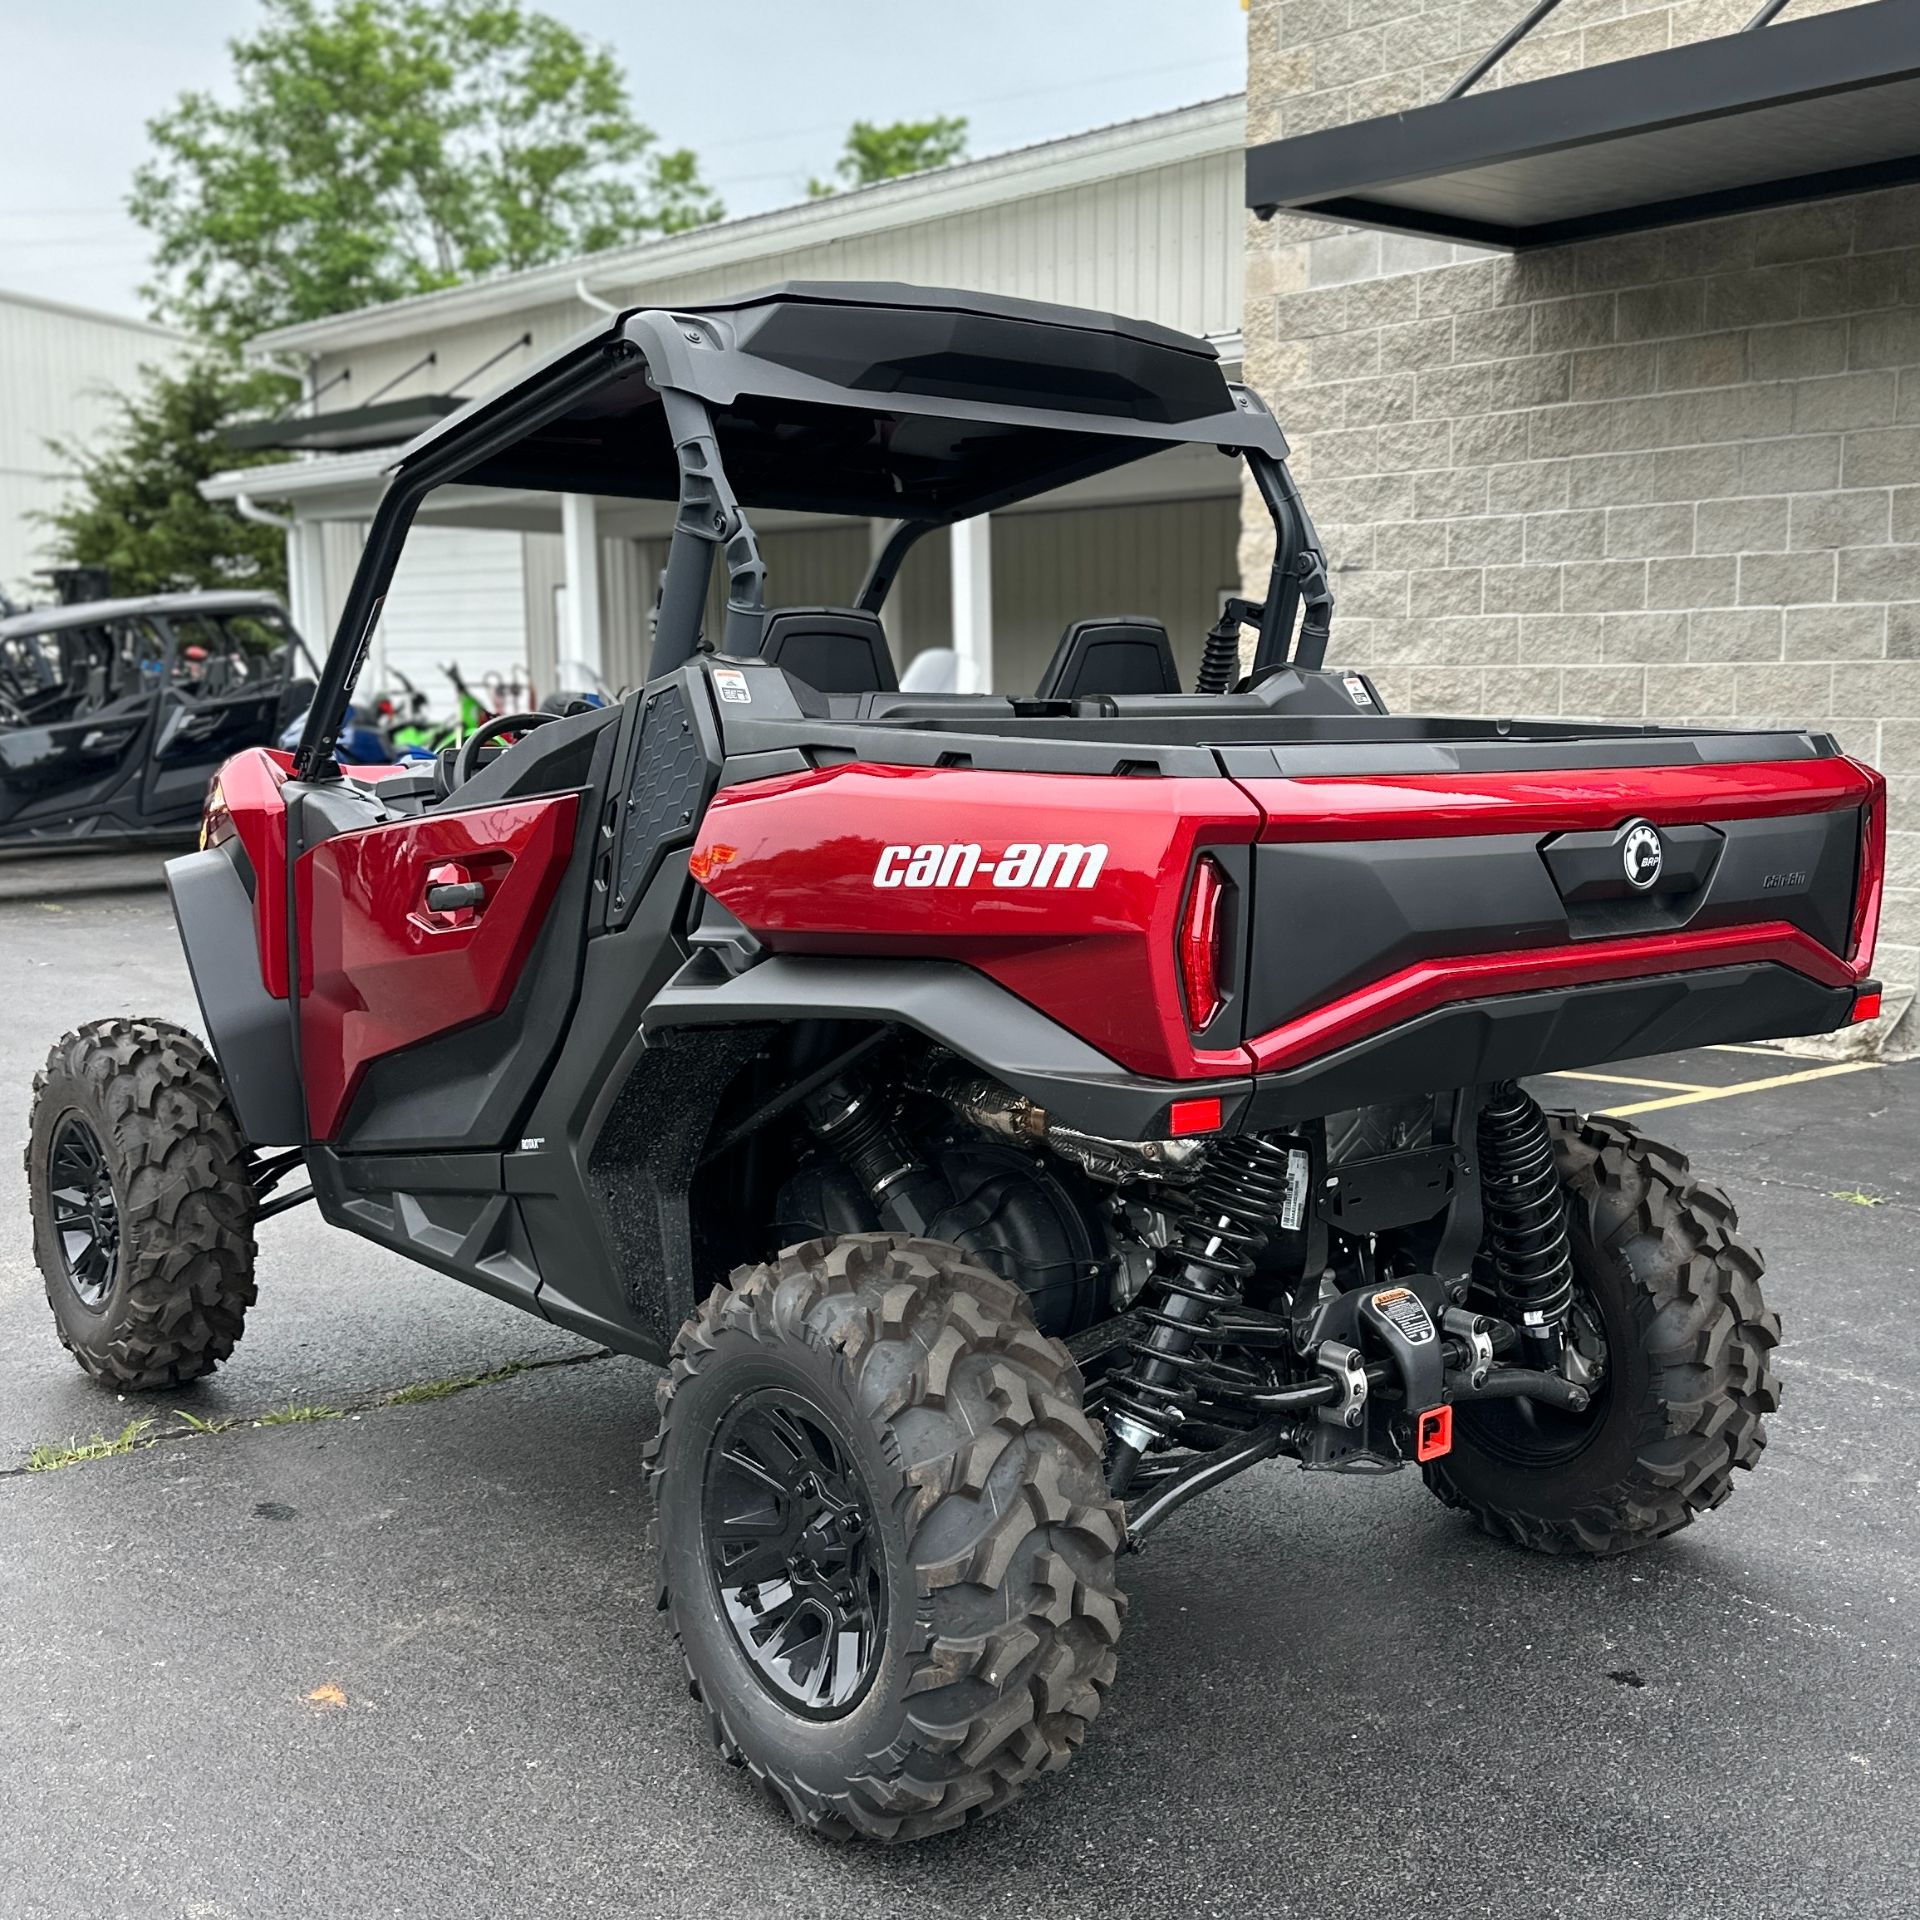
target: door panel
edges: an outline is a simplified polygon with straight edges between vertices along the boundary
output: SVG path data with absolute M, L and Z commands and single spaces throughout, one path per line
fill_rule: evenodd
M 39 726 L 16 727 L 0 734 L 0 821 L 53 820 L 71 812 L 75 817 L 90 814 L 130 779 L 129 769 L 144 753 L 156 696 L 136 693 L 86 715 Z
M 144 776 L 143 811 L 157 820 L 173 814 L 198 814 L 213 775 L 229 757 L 249 747 L 273 744 L 282 688 L 277 683 L 213 697 L 194 697 L 173 689 L 161 695 L 152 746 Z
M 568 865 L 579 796 L 564 794 L 388 823 L 330 837 L 301 859 L 297 871 L 297 906 L 301 943 L 301 1061 L 311 1133 L 316 1140 L 336 1137 L 365 1069 L 376 1059 L 503 1013 Z

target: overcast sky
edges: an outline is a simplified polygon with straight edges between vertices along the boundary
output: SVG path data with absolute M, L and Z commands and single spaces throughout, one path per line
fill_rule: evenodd
M 546 9 L 619 54 L 639 113 L 669 145 L 693 146 L 731 214 L 758 211 L 802 197 L 809 173 L 826 174 L 850 120 L 967 115 L 976 156 L 1238 90 L 1244 81 L 1244 17 L 1239 0 L 746 0 L 692 6 L 652 0 L 546 0 Z M 254 0 L 0 0 L 0 287 L 128 313 L 143 311 L 138 289 L 146 274 L 145 236 L 122 212 L 131 172 L 145 152 L 145 122 L 188 88 L 223 90 L 229 69 L 225 43 L 258 17 Z

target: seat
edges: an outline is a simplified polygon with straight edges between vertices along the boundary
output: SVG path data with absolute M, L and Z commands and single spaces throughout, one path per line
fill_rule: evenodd
M 1035 691 L 1039 698 L 1070 699 L 1089 696 L 1179 693 L 1182 689 L 1169 637 L 1162 623 L 1140 616 L 1114 616 L 1079 620 L 1068 625 Z
M 851 694 L 898 691 L 898 679 L 885 634 L 877 614 L 850 608 L 823 606 L 778 608 L 766 614 L 760 656 L 821 694 Z

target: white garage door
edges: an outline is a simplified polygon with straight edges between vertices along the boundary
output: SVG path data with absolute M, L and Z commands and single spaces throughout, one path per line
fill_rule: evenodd
M 451 705 L 451 688 L 442 669 L 452 661 L 476 691 L 487 676 L 526 681 L 527 649 L 523 543 L 519 533 L 419 526 L 410 533 L 387 598 L 380 634 L 387 669 L 396 668 L 429 695 L 436 711 Z

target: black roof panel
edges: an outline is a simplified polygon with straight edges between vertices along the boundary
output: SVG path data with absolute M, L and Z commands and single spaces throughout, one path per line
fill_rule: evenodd
M 1258 397 L 1227 382 L 1212 344 L 1148 321 L 986 294 L 889 284 L 800 282 L 683 309 L 631 309 L 420 436 L 400 457 L 403 468 L 431 455 L 436 465 L 464 439 L 480 448 L 531 394 L 585 359 L 625 356 L 617 375 L 559 417 L 488 449 L 458 475 L 463 483 L 668 500 L 679 494 L 679 470 L 663 417 L 662 390 L 698 395 L 711 413 L 728 476 L 742 505 L 941 522 L 991 510 L 1177 444 L 1199 443 L 1285 455 L 1285 438 Z

